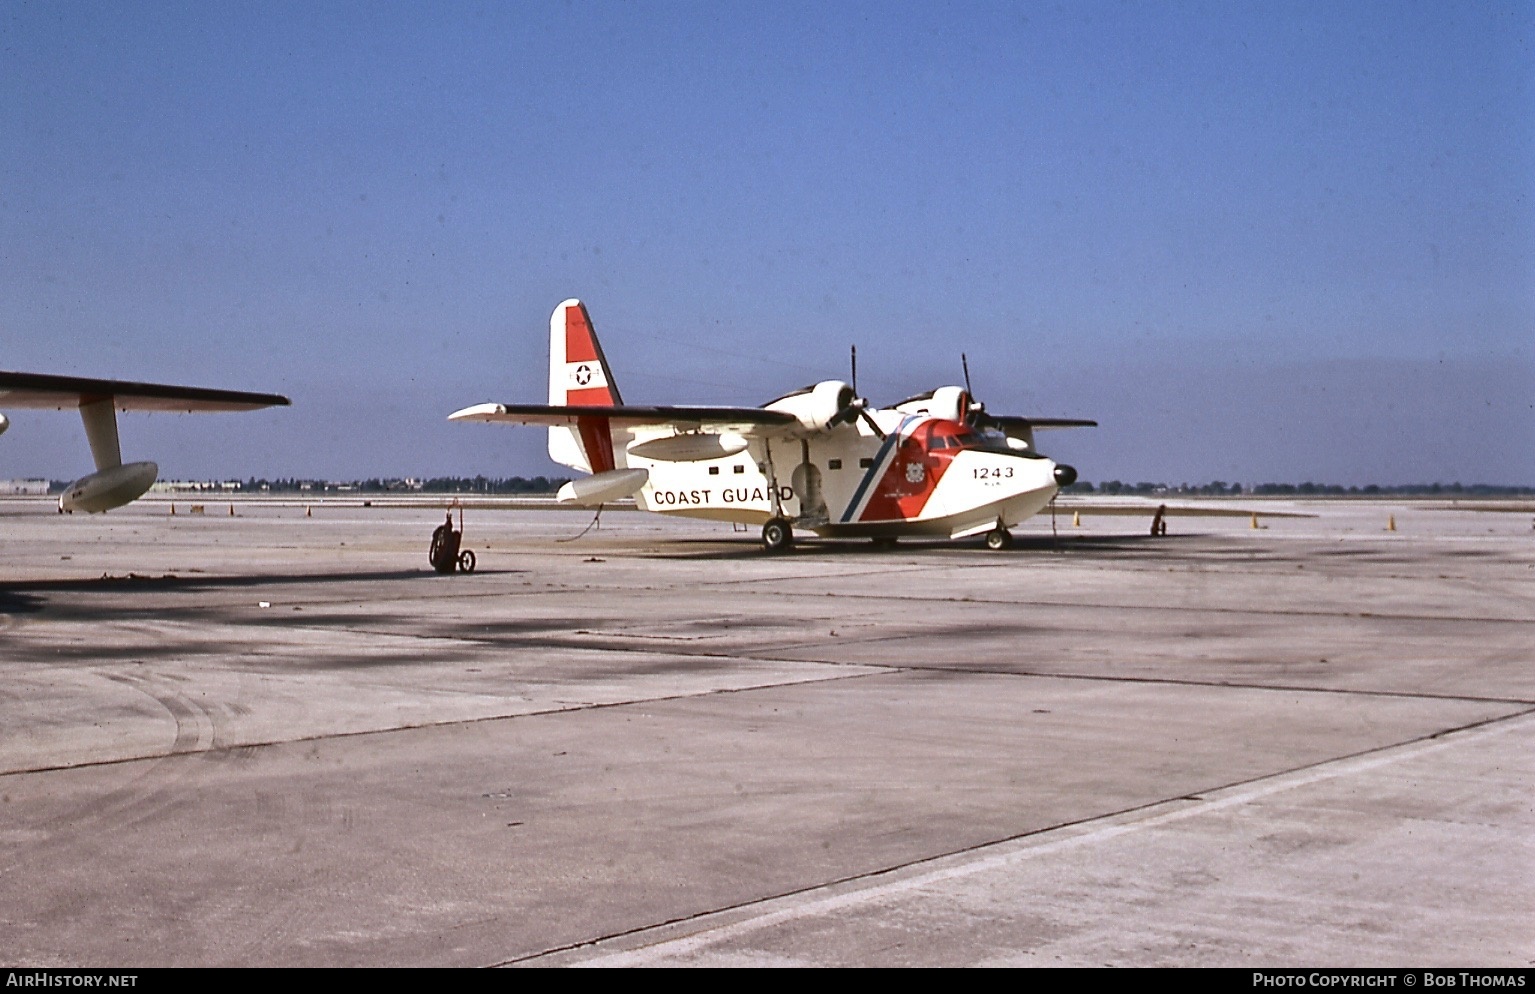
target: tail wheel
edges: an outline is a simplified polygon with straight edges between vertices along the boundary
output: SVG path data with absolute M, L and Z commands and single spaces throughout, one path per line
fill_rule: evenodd
M 793 537 L 792 528 L 786 518 L 776 517 L 768 520 L 764 525 L 762 531 L 762 541 L 765 549 L 770 552 L 776 552 L 785 551 L 793 545 Z
M 985 543 L 988 549 L 995 551 L 1005 550 L 1012 546 L 1013 537 L 1006 529 L 998 528 L 986 533 Z
M 475 553 L 471 550 L 462 550 L 459 555 L 458 560 L 458 566 L 461 571 L 467 573 L 472 573 L 476 567 L 476 558 Z

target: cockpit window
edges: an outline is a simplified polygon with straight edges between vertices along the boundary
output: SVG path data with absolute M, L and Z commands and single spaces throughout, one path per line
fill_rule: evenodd
M 1045 458 L 1031 449 L 1020 449 L 1009 445 L 1007 437 L 999 433 L 982 433 L 967 429 L 952 436 L 949 441 L 951 447 L 1002 453 L 1028 458 Z

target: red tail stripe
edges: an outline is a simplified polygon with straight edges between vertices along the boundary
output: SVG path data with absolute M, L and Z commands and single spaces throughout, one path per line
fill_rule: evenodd
M 594 334 L 583 306 L 572 306 L 565 309 L 566 325 L 566 362 L 597 362 L 599 358 Z
M 566 403 L 573 406 L 587 405 L 596 406 L 614 406 L 614 399 L 609 389 L 604 387 L 600 388 L 571 389 L 567 391 Z

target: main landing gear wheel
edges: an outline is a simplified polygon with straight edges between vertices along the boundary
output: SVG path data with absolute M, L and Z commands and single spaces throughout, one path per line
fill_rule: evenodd
M 778 552 L 785 551 L 793 545 L 793 535 L 791 526 L 787 519 L 776 517 L 768 520 L 764 525 L 762 531 L 762 541 L 765 549 L 770 552 Z
M 476 558 L 475 553 L 471 550 L 462 550 L 458 557 L 458 567 L 460 571 L 467 573 L 472 573 L 476 567 Z
M 1003 528 L 996 528 L 986 534 L 985 543 L 987 548 L 994 551 L 1006 550 L 1012 546 L 1013 538 L 1009 531 Z

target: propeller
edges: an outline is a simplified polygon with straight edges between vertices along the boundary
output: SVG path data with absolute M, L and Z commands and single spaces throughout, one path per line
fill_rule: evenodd
M 867 410 L 867 400 L 859 397 L 857 391 L 857 374 L 856 345 L 850 345 L 850 354 L 852 397 L 830 422 L 833 426 L 843 423 L 852 423 L 855 417 L 861 417 L 879 439 L 884 440 L 886 436 Z
M 1002 424 L 998 419 L 987 414 L 983 403 L 976 399 L 972 388 L 968 365 L 967 355 L 963 352 L 961 356 L 965 385 L 965 391 L 968 402 L 968 409 L 965 416 L 965 422 L 973 428 L 982 432 L 993 429 L 1002 429 Z
M 886 437 L 884 433 L 869 413 L 867 409 L 867 400 L 855 397 L 834 416 L 829 423 L 833 427 L 840 424 L 847 423 L 851 424 L 855 418 L 862 418 L 876 436 L 882 440 Z
M 1007 415 L 992 415 L 987 413 L 984 404 L 976 400 L 972 392 L 967 357 L 963 352 L 961 357 L 964 374 L 966 394 L 969 398 L 970 408 L 965 419 L 966 423 L 977 431 L 998 431 L 1012 439 L 1017 439 L 1025 443 L 1029 451 L 1036 452 L 1033 433 L 1035 428 L 1096 427 L 1097 421 L 1081 419 L 1047 418 L 1035 418 Z M 1058 488 L 1062 489 L 1072 486 L 1078 479 L 1076 468 L 1059 462 L 1055 467 L 1053 475 Z M 1054 506 L 1052 497 L 1052 516 Z

